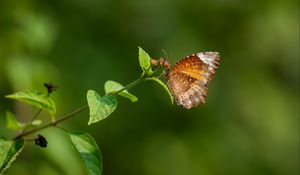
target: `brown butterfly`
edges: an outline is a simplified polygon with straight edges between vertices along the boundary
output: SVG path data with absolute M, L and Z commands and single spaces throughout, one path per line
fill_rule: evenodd
M 185 108 L 189 109 L 192 107 L 196 107 L 200 102 L 205 104 L 205 100 L 207 93 L 207 86 L 214 76 L 219 65 L 220 57 L 219 52 L 202 52 L 190 55 L 186 57 L 178 62 L 167 72 L 166 77 L 168 80 L 167 84 L 170 90 L 174 97 L 177 104 Z

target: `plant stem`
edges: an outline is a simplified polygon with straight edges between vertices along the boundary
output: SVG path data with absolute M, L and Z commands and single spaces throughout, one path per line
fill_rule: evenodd
M 32 121 L 36 120 L 38 116 L 39 116 L 43 109 L 39 109 L 39 110 L 35 115 L 31 121 Z M 48 90 L 47 97 L 51 96 L 50 95 L 49 91 Z
M 107 94 L 110 95 L 116 95 L 123 91 L 131 88 L 147 80 L 147 78 L 153 77 L 157 76 L 155 75 L 161 71 L 161 69 L 159 68 L 154 71 L 153 72 L 151 75 L 146 75 L 144 71 L 141 76 L 136 80 L 125 86 L 121 89 L 117 91 Z
M 36 113 L 31 121 L 32 122 L 37 118 L 42 111 L 42 109 L 39 109 L 37 113 Z M 21 135 L 21 134 L 25 133 L 28 128 L 26 128 L 20 132 L 19 135 Z
M 88 109 L 88 105 L 81 107 L 70 113 L 53 122 L 49 123 L 45 125 L 28 131 L 20 134 L 15 137 L 14 140 L 15 140 L 19 139 L 23 137 L 31 134 L 44 129 L 52 126 L 55 126 L 60 123 L 68 119 L 69 119 L 74 116 Z
M 111 95 L 116 95 L 125 90 L 127 90 L 137 85 L 145 80 L 145 78 L 146 77 L 142 76 L 136 80 L 125 86 L 121 89 L 117 91 L 110 93 L 108 94 Z
M 32 120 L 32 121 L 36 120 L 36 119 L 42 111 L 42 109 L 39 109 L 39 110 L 35 115 Z
M 36 132 L 47 128 L 53 126 L 55 126 L 60 123 L 71 118 L 80 113 L 88 109 L 88 105 L 84 106 L 75 110 L 72 112 L 63 116 L 59 119 L 55 121 L 49 123 L 40 127 L 27 131 L 19 134 L 13 139 L 15 140 L 20 139 L 26 136 Z M 145 74 L 142 74 L 141 77 L 127 85 L 123 88 L 115 92 L 108 94 L 111 95 L 116 95 L 123 91 L 131 88 L 146 80 Z M 38 116 L 41 111 L 41 110 L 37 113 Z

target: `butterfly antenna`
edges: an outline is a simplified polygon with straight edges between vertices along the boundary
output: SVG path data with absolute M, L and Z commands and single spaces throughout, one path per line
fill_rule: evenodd
M 167 52 L 163 49 L 160 50 L 165 54 L 167 60 L 169 60 L 169 58 Z
M 170 51 L 170 58 L 173 58 L 173 53 L 174 52 Z

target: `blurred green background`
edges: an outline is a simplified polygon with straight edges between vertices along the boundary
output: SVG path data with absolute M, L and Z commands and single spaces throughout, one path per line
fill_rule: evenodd
M 138 52 L 137 46 L 142 46 L 152 57 L 164 56 L 160 49 L 165 49 L 171 55 L 169 59 L 172 64 L 189 54 L 205 51 L 219 51 L 222 57 L 221 63 L 215 78 L 210 86 L 206 104 L 195 109 L 185 110 L 175 105 L 171 105 L 168 96 L 160 86 L 149 81 L 129 91 L 139 97 L 139 103 L 133 103 L 120 97 L 118 109 L 108 118 L 97 124 L 87 126 L 88 116 L 87 112 L 61 125 L 70 130 L 77 129 L 88 131 L 96 138 L 103 155 L 105 175 L 252 175 L 295 175 L 299 173 L 299 1 L 284 0 L 205 0 L 201 1 L 193 0 L 118 0 L 43 0 L 0 0 L 0 135 L 10 138 L 15 134 L 5 129 L 5 110 L 12 110 L 20 121 L 29 121 L 37 110 L 4 98 L 4 95 L 25 89 L 34 89 L 45 91 L 42 83 L 52 81 L 58 85 L 60 89 L 51 96 L 56 100 L 59 116 L 86 104 L 86 91 L 93 88 L 103 95 L 103 83 L 110 79 L 125 84 L 139 77 Z M 83 167 L 66 137 L 58 129 L 52 128 L 41 132 L 49 141 L 47 150 L 28 143 L 24 150 L 8 171 L 7 175 L 84 175 Z M 41 118 L 47 119 L 47 114 L 43 112 Z

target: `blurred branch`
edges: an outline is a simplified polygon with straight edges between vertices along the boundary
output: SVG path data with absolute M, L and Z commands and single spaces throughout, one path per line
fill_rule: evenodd
M 88 109 L 88 107 L 90 106 L 86 105 L 82 107 L 77 109 L 70 113 L 63 116 L 59 119 L 57 120 L 40 127 L 24 132 L 17 135 L 14 139 L 15 140 L 23 138 L 23 137 L 39 131 L 47 128 L 53 126 L 55 126 L 60 123 L 71 118 L 76 115 Z M 127 90 L 137 85 L 146 80 L 146 75 L 145 77 L 143 73 L 142 76 L 136 80 L 127 85 L 123 88 L 118 91 L 115 92 L 108 95 L 116 95 L 125 90 Z M 43 110 L 40 110 L 34 118 L 36 118 L 36 116 Z
M 78 109 L 77 109 L 74 111 L 60 118 L 60 119 L 45 125 L 38 128 L 33 129 L 26 132 L 20 134 L 15 137 L 14 140 L 16 140 L 28 135 L 29 135 L 36 132 L 47 128 L 53 126 L 55 126 L 60 123 L 86 110 L 87 108 L 88 110 L 88 105 L 82 107 Z

